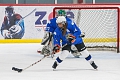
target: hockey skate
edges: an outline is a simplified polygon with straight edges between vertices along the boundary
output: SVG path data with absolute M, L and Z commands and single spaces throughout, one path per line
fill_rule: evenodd
M 98 66 L 94 63 L 94 60 L 91 64 L 92 67 L 97 70 Z
M 52 67 L 53 69 L 54 71 L 58 65 L 56 61 L 55 61 Z

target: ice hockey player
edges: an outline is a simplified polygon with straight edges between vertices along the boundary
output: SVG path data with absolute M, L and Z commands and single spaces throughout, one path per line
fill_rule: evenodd
M 65 17 L 67 21 L 71 21 L 71 19 L 69 19 L 66 15 L 66 14 L 65 10 L 59 10 L 57 13 L 57 17 L 54 18 L 50 20 L 48 24 L 47 25 L 46 29 L 45 30 L 45 34 L 43 39 L 42 40 L 42 44 L 41 42 L 42 47 L 41 47 L 36 51 L 39 53 L 43 54 L 47 53 L 51 53 L 52 48 L 53 48 L 51 44 L 51 46 L 47 44 L 49 44 L 49 42 L 53 43 L 52 39 L 52 35 L 54 31 L 57 27 L 56 20 L 58 16 L 65 16 Z M 71 50 L 71 54 L 72 52 L 73 56 L 78 57 L 81 55 L 76 51 Z M 84 34 L 83 35 L 84 37 Z
M 56 53 L 60 51 L 60 46 L 61 48 L 60 44 L 60 40 L 62 40 L 62 45 L 65 47 L 62 47 L 62 49 L 61 53 L 56 59 L 52 67 L 53 69 L 57 69 L 56 68 L 68 55 L 69 54 L 71 45 L 75 45 L 76 49 L 77 47 L 78 53 L 79 51 L 91 65 L 94 69 L 97 69 L 98 68 L 94 61 L 93 61 L 92 57 L 88 51 L 87 50 L 81 37 L 80 36 L 81 32 L 79 28 L 76 26 L 74 22 L 67 22 L 65 17 L 63 16 L 59 16 L 56 21 L 56 22 L 59 27 L 55 29 L 53 36 L 54 46 L 53 51 Z M 63 45 L 68 44 L 65 46 Z
M 23 37 L 24 33 L 24 21 L 20 19 L 23 17 L 19 14 L 17 14 L 14 12 L 14 8 L 11 6 L 9 6 L 5 8 L 5 15 L 4 20 L 2 24 L 1 31 L 1 33 L 5 40 L 6 39 L 21 39 Z

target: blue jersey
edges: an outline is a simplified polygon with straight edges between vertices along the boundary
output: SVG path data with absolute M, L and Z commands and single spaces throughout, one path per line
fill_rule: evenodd
M 5 15 L 4 20 L 2 24 L 1 31 L 2 36 L 3 34 L 3 30 L 9 30 L 12 26 L 17 24 L 20 20 L 22 18 L 20 14 L 14 14 L 9 20 Z M 11 36 L 16 39 L 21 39 L 23 37 L 25 29 L 24 31 L 24 21 L 22 20 L 19 25 L 21 27 L 21 31 L 18 33 L 16 33 L 15 35 Z M 12 33 L 11 32 L 11 34 L 12 34 Z
M 79 44 L 83 42 L 82 38 L 80 36 L 81 32 L 79 28 L 78 28 L 74 22 L 70 21 L 68 22 L 67 23 L 67 30 L 65 35 L 62 35 L 62 31 L 64 31 L 60 28 L 59 27 L 55 29 L 53 36 L 54 44 L 55 46 L 56 44 L 60 45 L 60 40 L 62 40 L 62 45 L 65 45 L 67 43 L 68 44 L 72 44 L 66 39 L 66 37 L 69 33 L 70 34 L 74 35 L 76 38 L 74 43 L 71 43 L 75 45 L 75 44 Z
M 58 27 L 56 23 L 56 18 L 58 17 L 51 19 L 47 25 L 45 31 L 52 32 L 52 34 L 57 27 Z M 71 21 L 71 18 L 70 20 L 67 16 L 66 19 L 67 21 Z

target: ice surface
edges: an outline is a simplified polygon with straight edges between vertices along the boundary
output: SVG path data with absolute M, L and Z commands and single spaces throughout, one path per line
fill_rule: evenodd
M 43 60 L 37 64 L 27 69 L 21 73 L 20 73 L 13 71 L 12 72 L 12 67 L 22 68 L 23 69 L 42 58 L 43 56 L 39 54 L 36 52 L 37 50 L 40 46 L 40 44 L 0 44 L 0 80 L 120 80 L 120 52 L 118 55 L 116 52 L 108 51 L 90 51 L 90 53 L 92 56 L 95 62 L 98 66 L 98 71 L 94 70 L 91 66 L 82 56 L 79 58 L 74 58 L 71 54 L 58 66 L 56 71 L 53 71 L 52 68 L 53 62 L 56 60 L 49 57 Z M 57 56 L 59 55 L 54 55 Z

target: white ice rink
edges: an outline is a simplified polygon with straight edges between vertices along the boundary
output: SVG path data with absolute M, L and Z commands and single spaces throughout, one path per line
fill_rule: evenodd
M 116 52 L 108 51 L 90 51 L 91 54 L 95 62 L 98 66 L 98 71 L 95 71 L 91 66 L 83 57 L 79 58 L 74 58 L 71 54 L 58 66 L 56 71 L 53 71 L 51 65 L 52 67 L 53 63 L 55 60 L 50 58 L 46 58 L 37 64 L 27 69 L 21 73 L 15 72 L 17 71 L 12 71 L 12 67 L 23 68 L 21 69 L 28 67 L 28 66 L 42 58 L 43 56 L 37 53 L 36 51 L 40 46 L 40 44 L 0 44 L 0 80 L 120 80 L 120 52 L 118 55 Z

